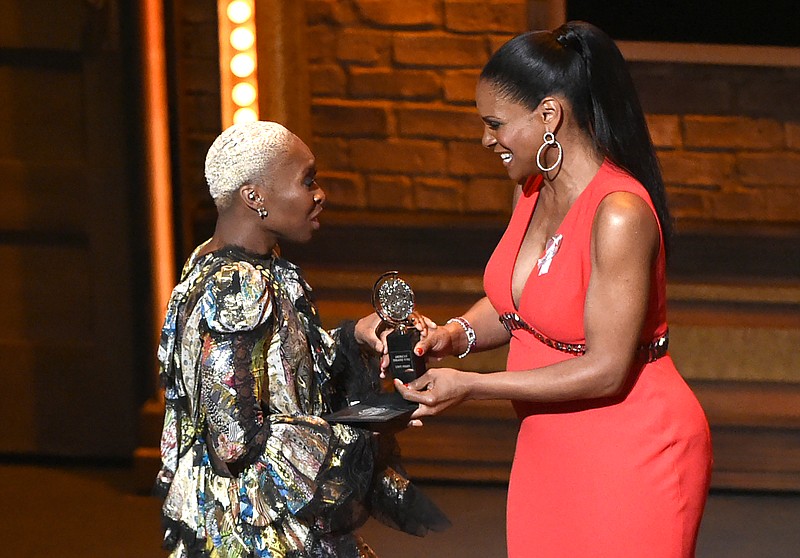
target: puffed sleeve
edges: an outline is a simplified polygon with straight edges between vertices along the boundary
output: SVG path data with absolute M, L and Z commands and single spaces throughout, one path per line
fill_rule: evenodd
M 224 265 L 207 281 L 204 295 L 201 301 L 204 316 L 210 330 L 220 333 L 231 333 L 251 331 L 262 325 L 271 317 L 272 303 L 268 282 L 260 269 L 247 262 L 242 261 Z
M 199 303 L 206 326 L 205 334 L 201 336 L 202 345 L 198 365 L 201 381 L 200 394 L 201 408 L 208 427 L 207 440 L 217 457 L 227 463 L 251 463 L 263 449 L 269 434 L 269 422 L 265 420 L 260 401 L 260 380 L 264 372 L 264 343 L 268 341 L 272 324 L 272 300 L 268 283 L 260 270 L 246 262 L 235 262 L 221 267 L 206 283 L 204 292 Z

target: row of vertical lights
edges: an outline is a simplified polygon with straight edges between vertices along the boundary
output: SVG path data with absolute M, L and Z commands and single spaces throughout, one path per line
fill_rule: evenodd
M 234 123 L 258 120 L 256 65 L 254 6 L 252 0 L 220 0 L 220 21 L 225 23 L 220 28 L 220 46 L 223 105 L 223 121 L 224 126 Z M 228 99 L 234 104 L 229 106 Z

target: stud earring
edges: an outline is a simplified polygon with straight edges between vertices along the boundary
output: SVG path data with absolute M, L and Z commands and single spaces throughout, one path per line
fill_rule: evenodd
M 268 212 L 264 207 L 260 207 L 256 209 L 256 210 L 259 216 L 262 220 L 266 218 L 268 216 Z
M 256 196 L 255 192 L 251 191 L 248 194 L 248 199 L 252 201 L 254 201 L 256 200 Z

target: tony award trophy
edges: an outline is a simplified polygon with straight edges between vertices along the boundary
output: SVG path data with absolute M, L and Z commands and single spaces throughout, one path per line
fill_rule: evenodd
M 376 330 L 393 329 L 386 337 L 387 350 L 389 358 L 388 372 L 395 378 L 407 383 L 424 374 L 426 369 L 424 359 L 414 354 L 413 349 L 421 336 L 410 320 L 410 316 L 414 311 L 414 293 L 408 284 L 400 278 L 398 272 L 390 271 L 380 276 L 373 287 L 372 300 L 374 309 L 384 322 Z M 397 392 L 392 390 L 371 394 L 366 400 L 354 402 L 348 407 L 322 417 L 329 422 L 338 422 L 375 431 L 399 430 L 406 426 L 413 411 L 417 408 L 417 404 L 407 401 Z
M 425 360 L 414 353 L 413 349 L 420 338 L 420 333 L 410 320 L 410 316 L 414 311 L 414 293 L 408 284 L 400 278 L 397 271 L 390 271 L 380 276 L 373 289 L 372 303 L 376 312 L 388 326 L 392 327 L 393 331 L 388 335 L 386 340 L 389 358 L 389 368 L 393 377 L 399 379 L 404 383 L 408 383 L 425 373 Z

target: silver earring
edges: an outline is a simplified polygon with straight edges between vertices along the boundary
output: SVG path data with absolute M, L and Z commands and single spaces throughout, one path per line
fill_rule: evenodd
M 248 199 L 252 201 L 254 201 L 256 200 L 256 196 L 255 192 L 251 191 L 248 194 Z
M 558 167 L 562 160 L 563 152 L 561 144 L 556 140 L 555 135 L 551 132 L 548 131 L 544 133 L 543 138 L 544 143 L 542 144 L 537 153 L 536 159 L 537 167 L 543 172 L 549 172 Z M 555 146 L 558 150 L 558 156 L 556 161 L 551 167 L 545 167 L 541 161 L 541 156 L 546 146 L 550 147 Z
M 256 210 L 259 216 L 262 220 L 266 218 L 268 216 L 268 212 L 265 208 L 261 207 L 260 207 L 256 209 Z

